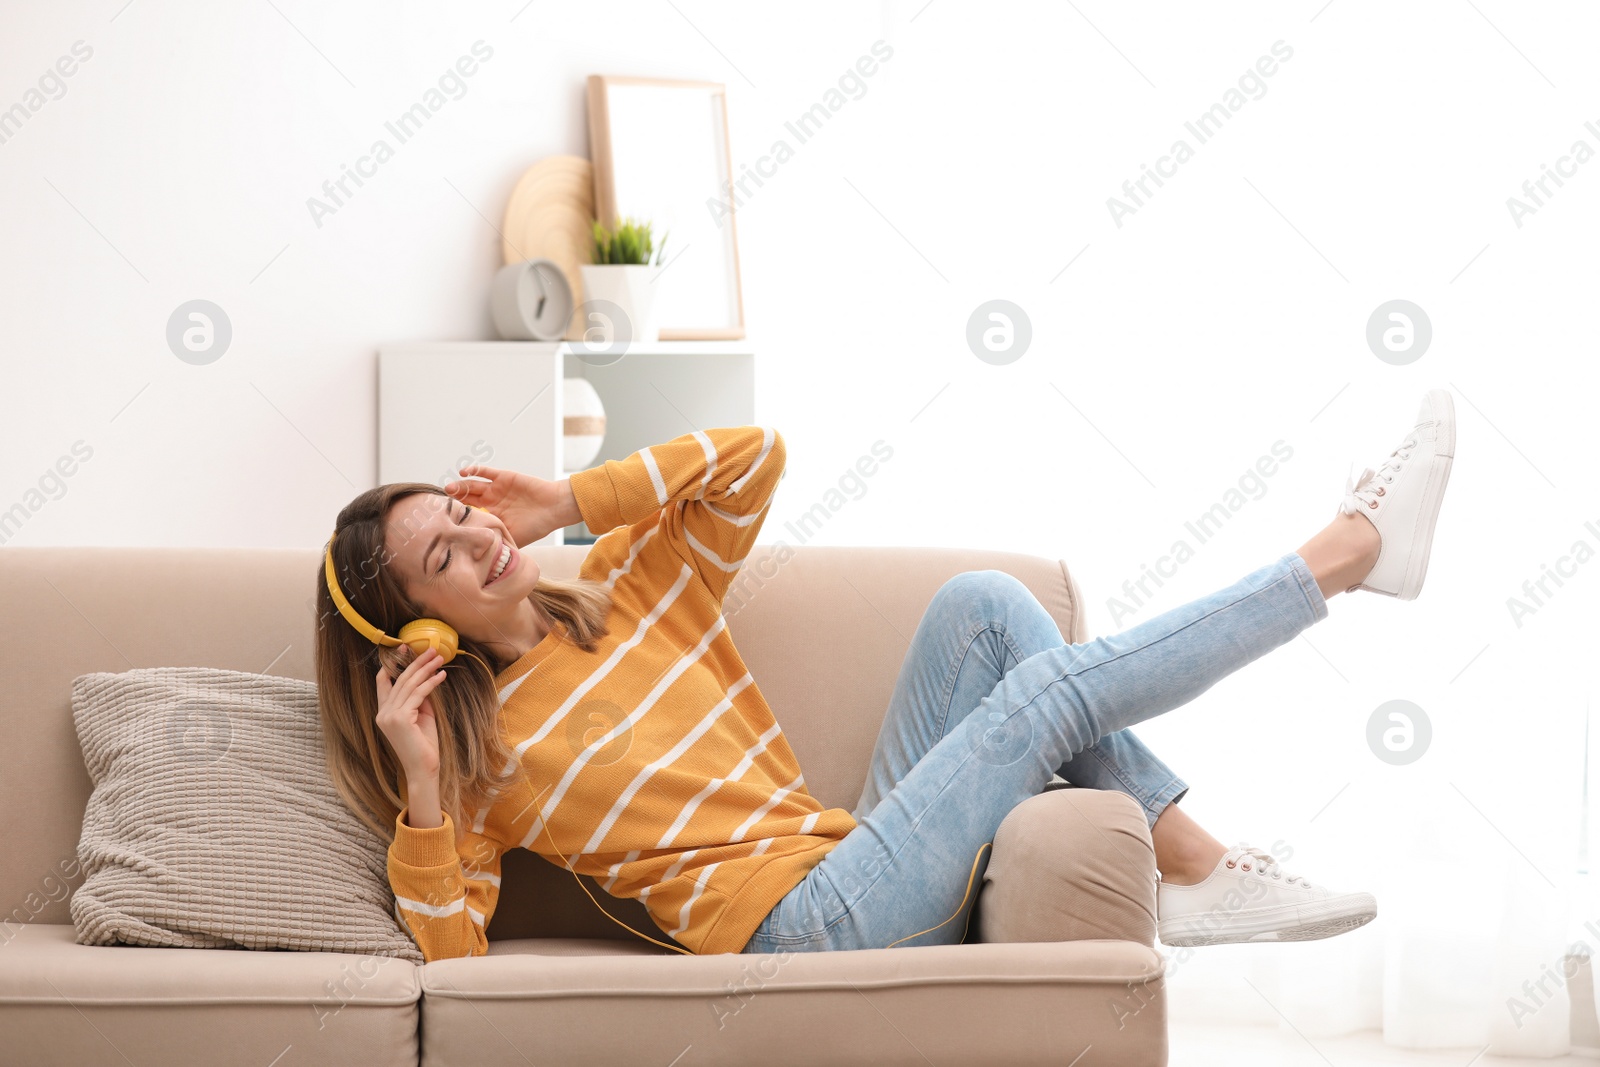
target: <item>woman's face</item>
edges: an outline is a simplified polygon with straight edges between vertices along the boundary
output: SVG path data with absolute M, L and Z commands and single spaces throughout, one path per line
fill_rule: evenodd
M 442 620 L 466 637 L 491 645 L 508 646 L 516 657 L 531 648 L 549 627 L 530 599 L 541 572 L 531 556 L 518 551 L 505 525 L 490 512 L 470 507 L 445 495 L 416 493 L 396 501 L 385 521 L 388 562 L 409 596 L 430 617 Z M 509 560 L 500 568 L 505 549 L 509 549 Z

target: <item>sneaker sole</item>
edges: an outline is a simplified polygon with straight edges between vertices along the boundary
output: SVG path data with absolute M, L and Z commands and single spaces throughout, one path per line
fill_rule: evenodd
M 1159 935 L 1160 943 L 1173 947 L 1186 947 L 1234 943 L 1307 941 L 1330 937 L 1361 927 L 1375 918 L 1375 913 L 1328 919 L 1290 929 L 1258 932 L 1253 934 L 1243 933 L 1175 934 L 1171 936 Z
M 1455 448 L 1455 415 L 1453 398 L 1448 391 L 1440 391 L 1444 400 L 1443 413 L 1438 424 L 1435 451 L 1423 492 L 1423 505 L 1419 513 L 1417 530 L 1413 534 L 1417 550 L 1408 564 L 1398 593 L 1359 584 L 1356 588 L 1395 597 L 1405 602 L 1418 597 L 1427 572 L 1431 551 L 1431 545 L 1444 493 L 1448 484 Z
M 1158 925 L 1158 938 L 1165 946 L 1180 947 L 1234 943 L 1281 941 L 1302 941 L 1326 938 L 1361 927 L 1377 916 L 1376 900 L 1369 894 L 1358 894 L 1355 898 L 1305 922 L 1290 926 L 1276 925 L 1271 913 L 1253 921 L 1236 920 L 1231 929 L 1219 929 L 1205 922 L 1204 916 Z M 1315 907 L 1310 904 L 1297 907 Z
M 1421 588 L 1428 568 L 1433 536 L 1444 493 L 1448 484 L 1455 448 L 1455 416 L 1453 398 L 1449 392 L 1443 391 L 1444 411 L 1437 428 L 1436 449 L 1425 488 L 1420 552 L 1410 563 L 1398 598 L 1402 600 L 1414 600 Z

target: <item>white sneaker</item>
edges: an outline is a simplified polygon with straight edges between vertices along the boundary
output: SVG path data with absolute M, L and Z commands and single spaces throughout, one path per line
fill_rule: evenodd
M 1359 478 L 1348 478 L 1339 513 L 1360 513 L 1373 523 L 1382 538 L 1378 559 L 1368 576 L 1345 592 L 1361 589 L 1410 600 L 1418 595 L 1426 573 L 1436 520 L 1448 480 L 1455 449 L 1455 425 L 1453 399 L 1447 390 L 1433 389 L 1424 396 L 1415 425 L 1403 441 L 1376 468 L 1366 467 Z
M 1376 917 L 1376 899 L 1366 892 L 1342 893 L 1306 881 L 1302 876 L 1288 874 L 1270 853 L 1242 842 L 1229 849 L 1206 879 L 1194 885 L 1157 884 L 1158 939 L 1167 946 L 1190 946 L 1263 941 L 1296 941 L 1320 939 L 1358 928 Z

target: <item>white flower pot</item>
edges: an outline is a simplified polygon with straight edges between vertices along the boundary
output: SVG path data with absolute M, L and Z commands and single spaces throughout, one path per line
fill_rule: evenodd
M 659 340 L 655 310 L 656 285 L 653 279 L 661 267 L 653 265 L 605 265 L 583 264 L 580 268 L 584 290 L 580 311 L 583 319 L 584 340 L 592 344 L 608 344 Z M 616 310 L 621 312 L 621 321 L 616 318 Z M 591 306 L 596 300 L 606 303 Z
M 601 447 L 605 433 L 606 413 L 597 391 L 587 379 L 576 377 L 563 378 L 563 469 L 568 473 L 584 469 L 593 463 Z

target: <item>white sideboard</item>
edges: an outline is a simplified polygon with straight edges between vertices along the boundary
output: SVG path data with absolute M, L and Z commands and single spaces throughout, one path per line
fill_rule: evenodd
M 621 355 L 592 351 L 572 342 L 397 342 L 378 347 L 378 482 L 418 481 L 441 485 L 457 478 L 459 466 L 472 463 L 517 470 L 552 480 L 567 477 L 563 454 L 563 378 L 580 377 L 590 380 L 606 409 L 606 433 L 594 466 L 700 428 L 758 424 L 754 406 L 754 351 L 746 342 L 690 341 L 629 344 Z M 553 532 L 536 544 L 559 544 L 592 536 L 581 525 Z

